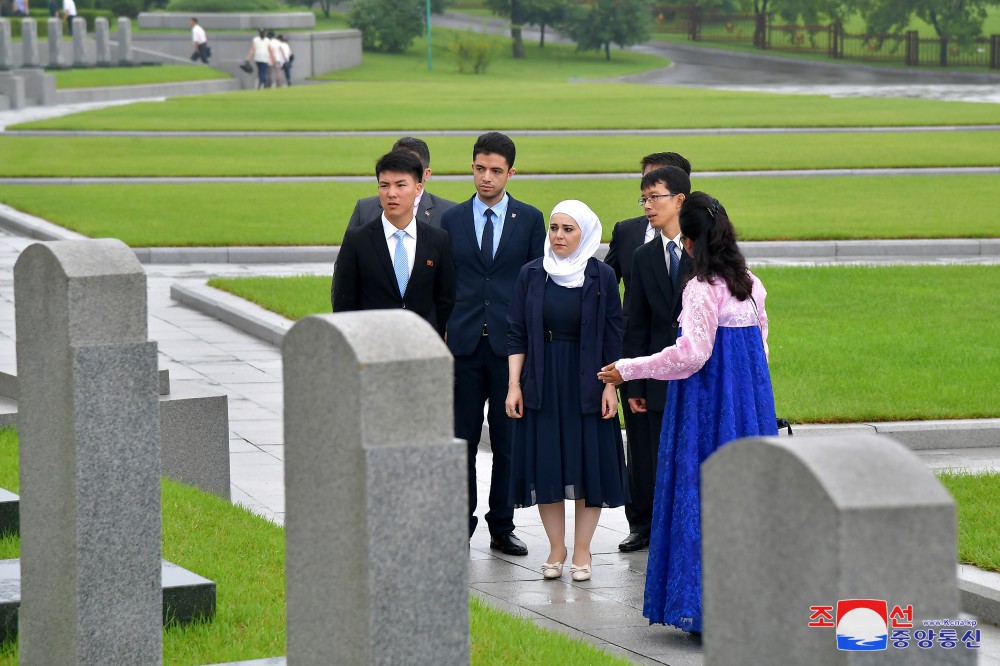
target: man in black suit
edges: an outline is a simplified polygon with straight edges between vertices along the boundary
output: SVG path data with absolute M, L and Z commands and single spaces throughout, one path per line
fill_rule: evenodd
M 477 501 L 475 462 L 483 421 L 484 405 L 489 402 L 488 420 L 493 461 L 487 521 L 491 536 L 491 547 L 510 555 L 527 555 L 527 547 L 513 533 L 513 507 L 509 500 L 510 440 L 505 405 L 509 382 L 519 378 L 508 378 L 507 341 L 507 311 L 514 284 L 523 265 L 542 255 L 546 231 L 544 217 L 538 209 L 515 199 L 506 192 L 506 183 L 514 175 L 515 145 L 508 137 L 495 131 L 479 136 L 473 150 L 472 169 L 477 192 L 472 198 L 448 210 L 442 218 L 442 227 L 450 236 L 457 273 L 456 306 L 449 320 L 446 341 L 455 358 L 455 436 L 468 441 L 470 538 L 477 524 L 475 513 Z
M 407 150 L 394 150 L 377 161 L 376 169 L 382 213 L 364 225 L 346 232 L 336 261 L 331 293 L 333 312 L 402 308 L 411 310 L 425 319 L 443 336 L 455 299 L 455 270 L 450 241 L 446 232 L 416 219 L 413 213 L 414 200 L 422 190 L 423 167 L 419 159 Z
M 416 199 L 414 214 L 417 220 L 427 223 L 435 227 L 441 227 L 441 218 L 444 212 L 456 205 L 453 201 L 436 196 L 425 190 Z M 432 174 L 430 166 L 430 153 L 427 144 L 422 140 L 414 137 L 404 136 L 397 140 L 391 150 L 404 149 L 417 156 L 422 164 L 423 174 L 422 183 L 426 184 Z M 358 227 L 378 217 L 383 210 L 378 196 L 361 198 L 357 201 L 348 224 L 348 229 Z
M 620 222 L 615 231 L 622 225 L 619 243 L 637 242 L 647 225 L 652 229 L 649 240 L 634 250 L 628 265 L 620 259 L 627 248 L 619 247 L 613 256 L 609 248 L 609 257 L 620 264 L 625 280 L 626 315 L 623 338 L 623 357 L 647 356 L 675 343 L 677 336 L 683 281 L 689 269 L 689 259 L 680 244 L 679 212 L 685 197 L 690 193 L 689 162 L 678 155 L 667 153 L 681 159 L 669 158 L 682 165 L 645 169 L 641 184 L 643 217 Z M 648 546 L 651 523 L 657 460 L 667 383 L 654 380 L 629 381 L 621 390 L 630 408 L 625 410 L 627 438 L 627 467 L 629 476 L 631 500 L 626 506 L 626 514 L 631 532 L 619 545 L 619 549 L 626 552 L 638 550 Z

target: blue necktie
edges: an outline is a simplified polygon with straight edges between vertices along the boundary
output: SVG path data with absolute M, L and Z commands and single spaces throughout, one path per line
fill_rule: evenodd
M 493 223 L 493 217 L 496 215 L 492 209 L 487 208 L 484 214 L 485 218 L 485 223 L 482 236 L 481 251 L 483 259 L 486 267 L 490 267 L 493 259 L 493 238 L 494 234 Z
M 667 247 L 669 258 L 669 268 L 671 280 L 674 287 L 676 288 L 678 284 L 679 263 L 679 259 L 675 253 L 675 249 L 677 246 L 673 240 L 667 242 Z
M 394 256 L 393 264 L 395 274 L 401 295 L 405 295 L 409 277 L 408 255 L 402 239 L 406 236 L 406 231 L 400 230 L 392 234 L 397 240 Z

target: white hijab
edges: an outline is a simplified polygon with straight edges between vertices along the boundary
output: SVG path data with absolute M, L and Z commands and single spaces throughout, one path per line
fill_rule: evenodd
M 581 229 L 581 237 L 579 247 L 567 258 L 559 258 L 552 250 L 548 233 L 544 239 L 543 266 L 548 275 L 558 285 L 570 288 L 580 288 L 584 282 L 584 274 L 588 261 L 596 252 L 600 245 L 602 234 L 601 222 L 595 213 L 585 204 L 578 200 L 567 200 L 561 202 L 554 207 L 549 219 L 556 214 L 561 213 L 571 217 Z

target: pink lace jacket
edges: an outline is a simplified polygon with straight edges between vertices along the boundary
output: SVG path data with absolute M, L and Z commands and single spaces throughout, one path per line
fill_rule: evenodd
M 675 380 L 689 377 L 702 368 L 712 354 L 718 327 L 740 327 L 759 326 L 763 337 L 765 354 L 767 354 L 768 321 L 765 308 L 766 291 L 757 277 L 750 273 L 753 282 L 751 299 L 740 301 L 733 296 L 723 280 L 716 278 L 715 285 L 693 279 L 686 284 L 682 297 L 682 309 L 679 319 L 681 334 L 676 343 L 651 356 L 618 360 L 616 367 L 624 380 L 642 379 Z

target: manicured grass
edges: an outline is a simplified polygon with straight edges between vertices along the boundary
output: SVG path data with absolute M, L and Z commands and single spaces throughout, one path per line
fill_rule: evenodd
M 958 527 L 959 561 L 993 571 L 1000 571 L 1000 493 L 1000 472 L 995 471 L 981 474 L 955 473 L 939 473 L 938 477 L 955 499 L 957 506 Z
M 768 291 L 767 307 L 770 323 L 770 358 L 778 414 L 795 422 L 847 422 L 999 417 L 1000 413 L 1000 325 L 994 313 L 1000 312 L 1000 292 L 984 285 L 1000 284 L 1000 266 L 900 266 L 882 267 L 755 268 Z M 249 299 L 291 318 L 330 311 L 330 276 L 292 278 L 214 279 L 210 284 Z
M 368 183 L 208 184 L 170 185 L 7 186 L 0 191 L 0 201 L 92 237 L 116 237 L 133 246 L 310 245 L 339 244 L 357 198 L 376 194 L 374 179 Z M 721 198 L 744 240 L 999 237 L 1000 231 L 993 216 L 983 211 L 1000 210 L 1000 193 L 995 176 L 946 176 L 759 178 L 697 178 L 693 185 Z M 638 179 L 510 180 L 510 193 L 547 213 L 563 199 L 583 198 L 603 220 L 605 241 L 609 239 L 615 221 L 640 214 Z M 469 181 L 431 181 L 430 191 L 455 201 L 470 198 L 474 189 Z
M 233 78 L 229 74 L 210 67 L 200 66 L 164 65 L 162 66 L 130 67 L 109 67 L 78 69 L 58 70 L 54 72 L 56 79 L 56 86 L 60 89 L 137 85 Z
M 403 66 L 399 81 L 347 82 L 329 86 L 305 86 L 172 99 L 115 107 L 14 126 L 22 129 L 127 130 L 397 130 L 518 129 L 685 128 L 815 126 L 824 127 L 994 124 L 1000 122 L 1000 109 L 997 105 L 908 99 L 831 98 L 811 95 L 784 95 L 629 84 L 540 82 L 527 78 L 504 90 L 502 105 L 495 100 L 499 79 L 469 76 L 457 81 L 429 82 Z M 387 103 L 388 91 L 400 104 Z
M 651 151 L 652 141 L 689 157 L 700 171 L 794 169 L 923 167 L 942 166 L 1000 166 L 1000 132 L 934 133 L 887 133 L 660 137 L 624 136 L 516 136 L 519 172 L 528 173 L 638 173 L 638 157 Z M 116 137 L 34 137 L 0 136 L 0 176 L 270 176 L 293 175 L 372 175 L 374 161 L 391 146 L 391 140 L 383 137 L 136 138 Z M 469 174 L 473 137 L 431 137 L 435 174 Z
M 285 655 L 284 529 L 220 498 L 165 479 L 162 485 L 163 557 L 217 582 L 217 616 L 212 622 L 170 628 L 164 632 L 163 663 L 170 666 L 191 666 Z M 582 642 L 538 628 L 530 622 L 496 610 L 476 598 L 470 598 L 471 663 L 476 666 L 519 664 L 543 666 L 555 663 L 625 666 L 629 663 Z M 19 492 L 17 436 L 13 429 L 0 429 L 0 487 Z M 0 538 L 0 558 L 20 557 L 18 537 Z M 0 644 L 0 666 L 17 665 L 17 643 Z

